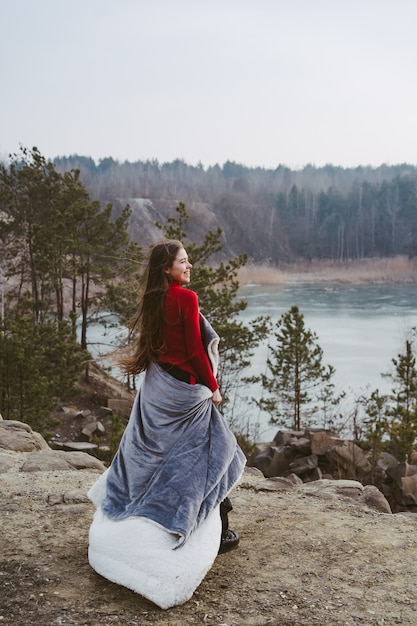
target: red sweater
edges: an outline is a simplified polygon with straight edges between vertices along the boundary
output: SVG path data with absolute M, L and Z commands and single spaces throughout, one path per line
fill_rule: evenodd
M 169 286 L 165 301 L 165 322 L 164 326 L 165 348 L 157 357 L 160 362 L 177 365 L 177 367 L 195 377 L 197 381 L 204 384 L 214 392 L 219 387 L 213 374 L 209 359 L 202 342 L 200 324 L 198 298 L 196 293 L 188 289 L 183 288 L 179 283 L 175 282 Z

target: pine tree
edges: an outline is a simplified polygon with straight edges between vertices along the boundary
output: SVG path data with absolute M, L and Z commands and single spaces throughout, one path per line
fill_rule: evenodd
M 289 311 L 283 314 L 276 324 L 276 328 L 273 334 L 277 343 L 274 346 L 270 345 L 267 366 L 268 373 L 261 376 L 262 386 L 270 395 L 257 401 L 258 406 L 269 413 L 271 417 L 270 424 L 276 424 L 289 425 L 292 429 L 297 430 L 311 425 L 312 421 L 318 417 L 320 403 L 328 409 L 329 405 L 336 406 L 341 398 L 334 395 L 334 387 L 331 382 L 334 372 L 334 367 L 323 365 L 323 351 L 317 342 L 318 338 L 315 333 L 305 327 L 304 317 L 295 304 Z
M 22 148 L 19 155 L 14 155 L 10 166 L 0 165 L 0 250 L 1 272 L 7 282 L 6 306 L 2 303 L 0 366 L 1 397 L 0 408 L 7 416 L 17 416 L 31 424 L 41 423 L 53 402 L 69 393 L 78 377 L 82 363 L 88 364 L 87 350 L 87 330 L 92 314 L 102 309 L 113 283 L 117 282 L 127 263 L 124 250 L 132 251 L 127 232 L 130 210 L 128 206 L 113 220 L 111 204 L 102 210 L 99 202 L 91 202 L 88 193 L 79 180 L 79 171 L 72 171 L 61 174 L 34 148 L 30 151 Z M 81 311 L 81 347 L 76 342 L 76 323 Z
M 370 451 L 369 458 L 371 469 L 372 482 L 374 485 L 378 477 L 378 461 L 382 451 L 386 448 L 386 438 L 389 428 L 387 417 L 387 410 L 388 396 L 380 394 L 378 388 L 371 393 L 369 397 L 363 397 L 358 401 L 363 405 L 366 416 L 364 420 L 365 431 L 364 432 L 364 440 L 362 444 L 365 449 Z
M 50 412 L 57 400 L 64 400 L 74 394 L 75 384 L 86 356 L 81 350 L 73 335 L 70 324 L 66 322 L 56 323 L 50 320 L 38 325 L 34 319 L 30 303 L 21 302 L 13 311 L 8 311 L 0 332 L 0 412 L 5 419 L 16 419 L 28 423 L 31 427 L 47 436 L 48 429 L 52 426 L 48 421 Z
M 410 458 L 417 438 L 417 377 L 416 358 L 413 351 L 413 340 L 407 339 L 405 343 L 405 353 L 391 360 L 395 367 L 394 373 L 384 375 L 392 379 L 394 385 L 390 398 L 391 402 L 387 410 L 387 416 L 390 420 L 389 433 L 391 450 L 398 460 L 402 461 Z

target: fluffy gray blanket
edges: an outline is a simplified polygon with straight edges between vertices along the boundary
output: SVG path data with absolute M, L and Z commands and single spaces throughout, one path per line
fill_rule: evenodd
M 102 503 L 102 509 L 109 518 L 115 520 L 125 519 L 131 516 L 141 516 L 153 521 L 169 531 L 178 535 L 177 545 L 181 545 L 219 503 L 227 496 L 241 476 L 245 463 L 245 458 L 226 422 L 211 400 L 212 392 L 204 385 L 191 385 L 177 380 L 154 363 L 148 368 L 144 380 L 135 400 L 129 422 L 124 434 L 118 451 L 107 473 L 106 495 Z

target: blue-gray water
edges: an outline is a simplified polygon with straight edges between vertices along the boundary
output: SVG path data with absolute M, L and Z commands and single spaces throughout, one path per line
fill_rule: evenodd
M 408 330 L 417 326 L 417 289 L 415 285 L 380 285 L 299 284 L 284 286 L 244 286 L 239 293 L 249 303 L 241 319 L 246 320 L 261 315 L 269 315 L 275 321 L 293 305 L 297 305 L 304 316 L 306 327 L 318 335 L 318 343 L 324 352 L 324 363 L 332 365 L 336 370 L 334 381 L 338 390 L 348 392 L 352 398 L 368 388 L 388 392 L 391 388 L 390 380 L 381 377 L 381 373 L 392 371 L 392 359 L 404 351 L 404 345 Z M 265 369 L 267 346 L 263 345 L 256 350 L 251 368 L 256 374 Z M 264 438 L 275 433 L 277 429 L 268 427 L 268 417 L 260 415 L 259 419 Z

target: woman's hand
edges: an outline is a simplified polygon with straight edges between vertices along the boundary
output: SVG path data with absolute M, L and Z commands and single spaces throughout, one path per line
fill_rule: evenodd
M 213 403 L 216 404 L 216 405 L 221 403 L 222 401 L 222 397 L 218 388 L 217 390 L 213 392 L 212 399 Z

